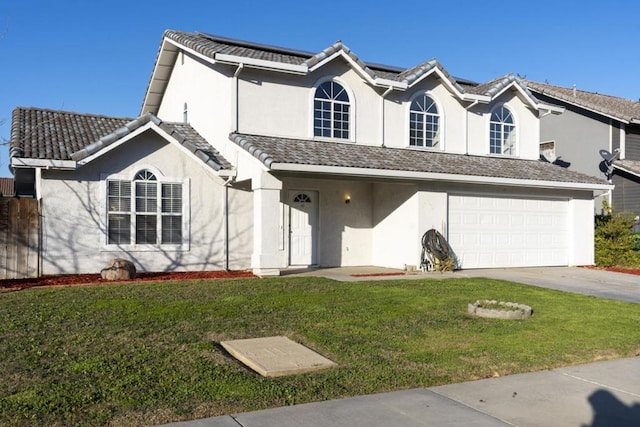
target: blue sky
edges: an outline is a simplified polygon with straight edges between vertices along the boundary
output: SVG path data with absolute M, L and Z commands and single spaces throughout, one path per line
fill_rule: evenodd
M 150 1 L 0 0 L 0 120 L 6 121 L 0 127 L 0 140 L 9 140 L 11 113 L 16 106 L 28 106 L 125 117 L 137 117 L 164 30 L 199 31 L 235 38 L 317 52 L 340 39 L 365 61 L 409 67 L 435 56 L 452 75 L 483 82 L 508 73 L 517 73 L 530 79 L 570 87 L 634 99 L 640 98 L 640 57 L 638 53 L 640 3 L 634 1 L 568 2 L 541 0 L 530 2 L 483 0 L 448 2 L 427 0 L 410 3 L 346 1 L 191 1 Z M 0 176 L 9 176 L 7 149 L 0 148 Z

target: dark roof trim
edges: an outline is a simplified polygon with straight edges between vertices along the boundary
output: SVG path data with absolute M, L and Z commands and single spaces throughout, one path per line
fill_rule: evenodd
M 640 178 L 640 161 L 636 160 L 615 160 L 612 166 L 616 169 L 630 174 Z

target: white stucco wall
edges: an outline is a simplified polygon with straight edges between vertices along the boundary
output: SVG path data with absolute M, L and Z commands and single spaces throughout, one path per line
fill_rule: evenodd
M 188 105 L 189 123 L 237 167 L 237 181 L 249 192 L 268 168 L 229 140 L 228 133 L 236 128 L 242 133 L 313 139 L 313 94 L 318 82 L 335 77 L 348 91 L 351 100 L 350 143 L 379 146 L 383 143 L 382 102 L 383 88 L 373 88 L 340 57 L 306 76 L 245 68 L 239 71 L 237 82 L 232 78 L 235 67 L 221 64 L 208 64 L 196 58 L 179 55 L 158 114 L 163 120 L 182 121 L 184 102 Z M 406 264 L 419 264 L 420 238 L 427 229 L 434 228 L 446 235 L 448 215 L 447 194 L 453 190 L 495 194 L 546 194 L 556 196 L 558 192 L 494 186 L 471 186 L 437 183 L 378 183 L 340 179 L 285 177 L 280 195 L 285 224 L 287 192 L 292 189 L 317 191 L 320 196 L 318 218 L 318 262 L 319 266 L 377 265 L 401 268 Z M 518 150 L 517 158 L 538 159 L 540 137 L 538 112 L 531 109 L 516 89 L 510 89 L 489 105 L 479 104 L 468 110 L 470 103 L 458 100 L 434 74 L 404 92 L 392 91 L 384 102 L 384 144 L 389 147 L 408 148 L 409 105 L 415 95 L 426 92 L 436 100 L 441 116 L 441 145 L 446 152 L 489 156 L 489 122 L 492 108 L 503 103 L 512 111 L 516 121 Z M 575 234 L 573 243 L 575 264 L 592 262 L 592 239 L 592 217 L 581 211 L 589 200 L 571 201 L 576 207 L 572 217 Z M 278 228 L 277 238 L 271 229 L 249 233 L 267 239 L 272 237 L 282 240 L 282 249 L 278 248 L 281 268 L 288 266 L 288 235 Z M 242 217 L 244 206 L 251 206 L 255 196 L 241 193 L 236 208 Z M 238 255 L 238 265 L 244 264 L 254 249 L 251 241 Z M 275 211 L 271 205 L 262 213 L 271 219 Z M 344 194 L 351 194 L 351 204 L 344 204 Z M 254 265 L 261 255 L 253 253 Z M 238 226 L 238 235 L 247 231 Z M 237 97 L 238 114 L 235 118 Z
M 228 135 L 233 129 L 235 118 L 234 96 L 235 90 L 232 77 L 235 69 L 231 66 L 222 64 L 210 64 L 187 54 L 179 54 L 177 58 L 160 106 L 156 115 L 161 119 L 170 122 L 183 122 L 184 116 L 184 107 L 186 102 L 188 123 L 195 129 L 227 159 L 235 164 L 237 156 L 235 145 L 228 140 Z
M 570 223 L 572 226 L 571 244 L 572 250 L 570 254 L 569 264 L 574 266 L 591 265 L 595 264 L 594 243 L 594 200 L 584 196 L 578 195 L 569 201 Z
M 426 93 L 433 98 L 436 103 L 440 117 L 440 147 L 433 149 L 456 153 L 465 153 L 466 145 L 465 119 L 466 111 L 463 103 L 454 96 L 450 92 L 436 75 L 432 74 L 405 92 L 393 92 L 385 102 L 385 145 L 390 147 L 403 148 L 409 148 L 409 114 L 411 102 L 416 96 Z
M 469 145 L 468 154 L 479 155 L 489 155 L 489 134 L 491 113 L 496 106 L 503 104 L 512 112 L 515 120 L 517 140 L 517 157 L 524 159 L 539 160 L 539 151 L 540 135 L 538 113 L 523 102 L 514 88 L 504 93 L 493 102 L 489 104 L 477 105 L 471 109 L 468 117 Z
M 224 203 L 224 188 L 221 180 L 205 170 L 205 166 L 151 131 L 147 132 L 97 159 L 76 171 L 43 171 L 41 189 L 43 212 L 43 274 L 78 273 L 96 273 L 105 266 L 109 259 L 118 257 L 132 259 L 139 271 L 219 270 L 225 267 L 223 215 Z M 188 179 L 190 221 L 188 250 L 178 251 L 168 251 L 158 248 L 152 251 L 138 251 L 106 250 L 106 209 L 104 176 L 115 174 L 130 176 L 142 168 L 149 168 L 166 177 Z M 234 269 L 249 268 L 252 243 L 252 205 L 250 192 L 231 189 L 229 193 L 230 267 Z
M 210 64 L 186 54 L 179 54 L 158 113 L 163 120 L 182 122 L 184 105 L 188 105 L 188 119 L 191 125 L 235 165 L 238 156 L 232 143 L 227 140 L 229 132 L 236 129 L 242 133 L 299 138 L 313 138 L 313 92 L 319 82 L 334 78 L 345 87 L 350 97 L 350 141 L 358 144 L 379 145 L 383 144 L 382 105 L 383 88 L 374 88 L 342 58 L 338 57 L 308 75 L 296 75 L 244 67 L 238 74 L 237 87 L 233 78 L 234 66 L 220 64 Z M 515 89 L 510 89 L 489 105 L 480 104 L 467 111 L 470 102 L 463 102 L 453 95 L 436 75 L 432 74 L 405 91 L 392 91 L 384 101 L 384 142 L 387 147 L 408 148 L 409 109 L 411 101 L 416 95 L 426 92 L 436 100 L 441 116 L 441 149 L 453 153 L 489 155 L 489 121 L 492 108 L 504 102 L 512 111 L 516 119 L 518 138 L 518 157 L 537 160 L 539 153 L 539 120 L 536 113 L 524 101 Z M 236 97 L 238 111 L 236 120 Z
M 300 76 L 249 69 L 243 70 L 239 78 L 239 131 L 243 133 L 282 136 L 294 138 L 313 138 L 313 100 L 315 88 L 320 81 L 329 80 L 333 77 L 344 86 L 350 97 L 350 141 L 355 141 L 361 144 L 378 145 L 382 142 L 379 124 L 380 110 L 380 97 L 377 91 L 363 81 L 361 77 L 340 57 L 328 64 L 307 76 Z
M 374 218 L 373 241 L 373 265 L 397 268 L 404 268 L 406 264 L 418 266 L 420 257 L 419 234 L 419 223 L 420 217 L 418 203 L 417 186 L 413 184 L 374 184 L 373 211 Z
M 319 195 L 318 228 L 318 265 L 325 267 L 372 265 L 372 184 L 365 182 L 337 180 L 296 178 L 285 178 L 284 183 L 282 201 L 285 205 L 285 221 L 288 221 L 288 208 L 286 204 L 289 192 L 295 190 L 308 190 L 317 191 Z M 287 235 L 283 252 L 283 256 L 286 264 L 288 259 L 289 244 Z M 345 203 L 345 197 L 347 193 L 351 198 L 350 204 Z

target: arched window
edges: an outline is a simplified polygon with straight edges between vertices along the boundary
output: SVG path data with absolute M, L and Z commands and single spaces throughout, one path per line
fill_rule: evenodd
M 493 110 L 490 120 L 490 153 L 495 154 L 516 155 L 516 127 L 514 118 L 511 112 L 506 106 L 502 105 Z
M 314 136 L 345 139 L 349 139 L 350 100 L 348 95 L 343 86 L 334 81 L 326 81 L 317 87 L 314 98 Z
M 132 181 L 117 179 L 107 179 L 108 216 L 108 230 L 107 243 L 119 245 L 181 245 L 183 241 L 183 183 L 165 182 L 159 181 L 155 174 L 145 169 L 136 173 Z
M 413 100 L 410 107 L 409 136 L 409 144 L 412 146 L 425 147 L 438 147 L 440 142 L 440 117 L 436 103 L 431 97 L 425 94 L 417 97 Z

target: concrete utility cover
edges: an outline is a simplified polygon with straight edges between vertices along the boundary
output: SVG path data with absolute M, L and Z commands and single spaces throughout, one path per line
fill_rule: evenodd
M 233 356 L 249 367 L 265 377 L 273 377 L 305 373 L 337 366 L 337 364 L 304 346 L 293 341 L 284 336 L 272 337 L 227 341 L 221 342 L 222 346 Z

